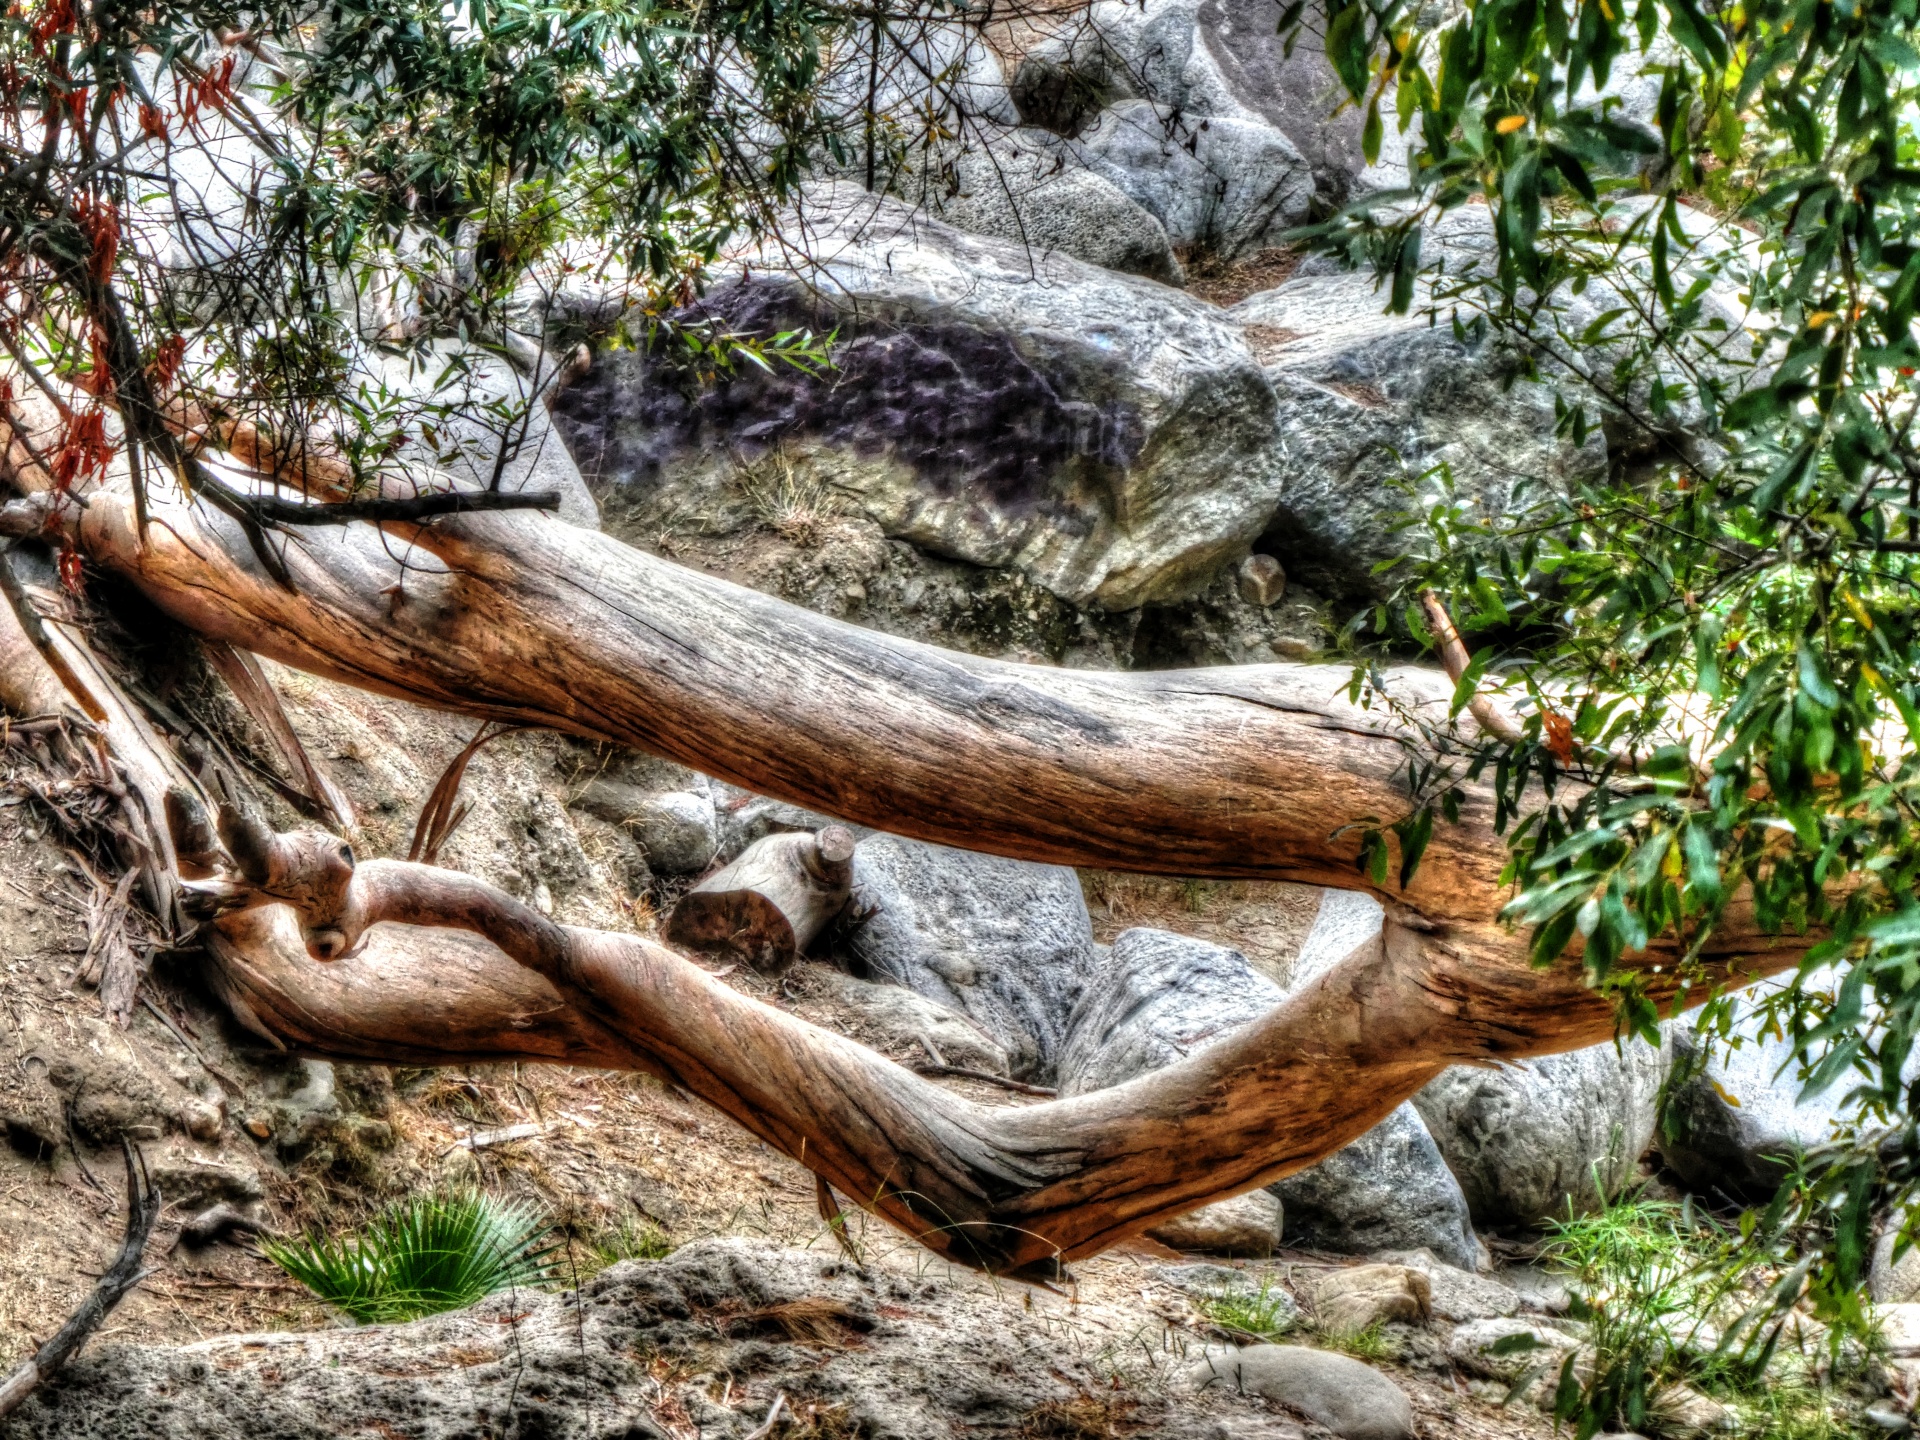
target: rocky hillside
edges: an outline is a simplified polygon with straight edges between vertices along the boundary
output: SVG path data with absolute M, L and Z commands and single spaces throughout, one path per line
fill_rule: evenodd
M 146 1280 L 65 1375 L 0 1427 L 12 1437 L 507 1436 L 581 1440 L 1163 1436 L 1170 1440 L 1547 1436 L 1546 1386 L 1516 1356 L 1594 1353 L 1539 1249 L 1548 1222 L 1635 1188 L 1729 1213 L 1770 1189 L 1783 1151 L 1828 1133 L 1832 1108 L 1800 1100 L 1777 1041 L 1689 1070 L 1662 1131 L 1655 1103 L 1696 1041 L 1685 1031 L 1494 1069 L 1448 1070 L 1377 1129 L 1310 1171 L 1185 1217 L 1046 1286 L 962 1274 L 860 1217 L 834 1230 L 810 1175 L 685 1096 L 638 1077 L 527 1065 L 434 1071 L 328 1064 L 273 1050 L 209 989 L 195 951 L 159 952 L 126 1027 L 105 1020 L 92 987 L 113 893 L 35 798 L 41 759 L 25 741 L 0 750 L 0 1234 L 0 1368 L 27 1354 L 90 1285 L 119 1228 L 119 1146 L 138 1145 L 167 1204 Z M 571 521 L 854 622 L 942 645 L 1042 664 L 1164 669 L 1322 654 L 1404 544 L 1395 517 L 1444 483 L 1464 507 L 1502 511 L 1524 477 L 1600 474 L 1635 462 L 1602 428 L 1577 445 L 1557 433 L 1551 388 L 1514 378 L 1527 359 L 1469 332 L 1385 313 L 1371 277 L 1283 248 L 1291 226 L 1393 175 L 1360 162 L 1356 118 L 1328 119 L 1325 59 L 1283 52 L 1239 0 L 1100 0 L 1009 33 L 956 33 L 985 147 L 957 158 L 957 186 L 876 197 L 824 176 L 802 208 L 811 256 L 735 255 L 688 317 L 751 333 L 800 328 L 837 335 L 834 368 L 694 376 L 642 342 L 602 347 L 534 422 L 511 483 L 560 485 Z M 1357 893 L 1072 872 L 859 832 L 849 902 L 798 965 L 774 977 L 714 965 L 726 982 L 997 1104 L 1121 1085 L 1232 1031 L 1382 934 L 1380 906 Z M 766 836 L 817 830 L 831 820 L 638 753 L 513 732 L 473 750 L 438 862 L 479 875 L 567 923 L 657 935 L 679 897 Z M 538 1203 L 562 1240 L 566 1284 L 404 1326 L 347 1328 L 255 1251 L 254 1235 L 345 1230 L 394 1197 L 470 1183 Z M 360 855 L 407 855 L 438 785 L 476 738 L 471 724 L 269 666 L 292 736 L 346 797 Z M 127 682 L 237 776 L 283 828 L 314 807 L 287 743 L 166 624 L 110 594 Z M 1911 1401 L 1920 1322 L 1846 1396 L 1847 1414 Z M 1764 1428 L 1747 1413 L 1690 1392 L 1670 1394 L 1648 1424 L 1673 1437 Z M 1486 254 L 1484 219 L 1470 208 L 1429 239 L 1461 267 Z M 1920 1268 L 1881 1257 L 1874 1293 L 1897 1319 L 1920 1297 Z

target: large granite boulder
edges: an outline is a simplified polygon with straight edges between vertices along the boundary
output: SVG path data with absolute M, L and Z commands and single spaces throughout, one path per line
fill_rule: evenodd
M 1068 1022 L 1056 1079 L 1062 1096 L 1101 1090 L 1184 1059 L 1200 1048 L 1265 1015 L 1283 999 L 1285 991 L 1255 970 L 1241 952 L 1183 935 L 1142 927 L 1123 931 L 1099 959 Z
M 875 833 L 860 841 L 855 850 L 852 900 L 832 949 L 843 966 L 861 977 L 903 985 L 969 1017 L 1006 1052 L 1009 1073 L 1027 1081 L 1053 1077 L 1064 1046 L 1068 1021 L 1095 961 L 1091 924 L 1077 875 L 1069 868 L 994 857 Z
M 1059 1082 L 1063 1095 L 1103 1088 L 1175 1062 L 1257 1019 L 1285 999 L 1286 992 L 1234 950 L 1164 931 L 1138 928 L 1123 932 L 1092 973 L 1073 1014 L 1061 1056 Z M 1425 1248 L 1454 1266 L 1476 1268 L 1480 1250 L 1469 1226 L 1466 1202 L 1418 1114 L 1404 1104 L 1381 1125 L 1323 1162 L 1270 1187 L 1283 1209 L 1283 1238 L 1290 1245 L 1348 1253 Z
M 1504 515 L 1517 503 L 1515 491 L 1525 480 L 1597 477 L 1607 465 L 1606 441 L 1595 431 L 1580 447 L 1557 433 L 1554 388 L 1523 377 L 1525 359 L 1492 335 L 1429 321 L 1418 302 L 1407 315 L 1386 314 L 1387 297 L 1370 271 L 1341 271 L 1322 262 L 1307 265 L 1293 278 L 1230 309 L 1280 397 L 1277 444 L 1286 481 L 1272 528 L 1259 547 L 1279 557 L 1290 576 L 1325 593 L 1360 596 L 1378 589 L 1375 565 L 1405 553 L 1398 522 L 1407 510 L 1428 503 L 1446 487 L 1482 521 Z M 1475 261 L 1484 234 L 1484 211 L 1446 221 L 1429 245 L 1456 266 Z
M 814 198 L 804 218 L 814 264 L 802 276 L 770 250 L 680 318 L 756 335 L 803 328 L 839 334 L 831 373 L 742 365 L 713 384 L 700 384 L 643 347 L 606 354 L 555 402 L 555 417 L 581 467 L 635 517 L 750 512 L 770 488 L 865 512 L 888 535 L 975 565 L 1014 568 L 1072 603 L 1117 610 L 1192 594 L 1266 528 L 1282 486 L 1273 446 L 1275 393 L 1232 322 L 1214 307 L 1152 282 L 929 221 L 903 205 L 833 185 Z
M 1679 1082 L 1674 1088 L 1658 1144 L 1666 1165 L 1692 1190 L 1708 1198 L 1756 1203 L 1771 1196 L 1785 1176 L 1792 1153 L 1827 1141 L 1844 1114 L 1840 1102 L 1852 1082 L 1843 1079 L 1821 1095 L 1802 1097 L 1800 1071 L 1789 1042 L 1771 1035 L 1751 1037 L 1752 1005 L 1736 998 L 1734 1027 L 1743 1037 L 1735 1050 L 1701 1038 L 1686 1019 L 1668 1026 Z M 1815 990 L 1831 986 L 1838 977 L 1830 970 L 1810 976 L 1805 983 Z
M 1216 116 L 1198 124 L 1174 110 L 1140 99 L 1126 99 L 1106 109 L 1073 139 L 1055 142 L 1062 158 L 1106 179 L 1157 218 L 1174 244 L 1230 260 L 1284 244 L 1287 233 L 1308 219 L 1315 195 L 1312 170 L 1284 134 L 1254 117 Z
M 1285 140 L 1315 191 L 1325 200 L 1339 204 L 1358 191 L 1403 183 L 1405 147 L 1391 123 L 1378 164 L 1368 165 L 1361 145 L 1362 115 L 1351 106 L 1311 27 L 1291 42 L 1275 28 L 1275 10 L 1263 0 L 1098 0 L 1026 50 L 1014 72 L 1010 97 L 1025 121 L 1067 136 L 1080 136 L 1104 110 L 1128 99 L 1149 101 L 1191 134 L 1203 134 L 1217 122 L 1253 123 Z
M 1599 1205 L 1636 1177 L 1638 1160 L 1654 1139 L 1659 1091 L 1671 1062 L 1670 1048 L 1636 1039 L 1522 1061 L 1497 1069 L 1452 1067 L 1423 1088 L 1414 1101 L 1466 1195 L 1476 1224 L 1484 1228 L 1529 1227 Z
M 992 144 L 965 149 L 951 161 L 950 173 L 928 182 L 928 202 L 935 215 L 960 229 L 1013 241 L 1039 252 L 1056 250 L 1100 267 L 1178 284 L 1184 275 L 1163 222 L 1111 179 L 1082 166 L 1063 164 L 1045 136 L 1017 129 Z

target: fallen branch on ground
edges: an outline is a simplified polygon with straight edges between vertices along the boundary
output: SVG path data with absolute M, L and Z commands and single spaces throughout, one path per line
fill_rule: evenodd
M 126 1170 L 127 1220 L 123 1242 L 115 1260 L 57 1333 L 0 1383 L 0 1418 L 12 1412 L 74 1356 L 108 1315 L 145 1276 L 141 1263 L 145 1247 L 161 1208 L 161 1199 L 136 1151 L 123 1140 Z

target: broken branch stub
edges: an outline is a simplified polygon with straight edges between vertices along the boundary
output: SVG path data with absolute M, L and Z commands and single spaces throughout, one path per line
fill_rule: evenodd
M 845 906 L 851 893 L 854 834 L 844 826 L 831 825 L 815 833 L 786 833 L 762 837 L 731 863 L 684 895 L 668 917 L 667 939 L 678 948 L 746 964 L 763 974 L 777 975 L 789 968 Z

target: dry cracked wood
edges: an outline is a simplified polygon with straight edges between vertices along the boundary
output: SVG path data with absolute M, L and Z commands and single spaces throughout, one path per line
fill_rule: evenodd
M 1006 1272 L 1096 1252 L 1219 1195 L 1253 1189 L 1313 1163 L 1361 1135 L 1448 1064 L 1598 1042 L 1613 1034 L 1612 1008 L 1568 971 L 1533 971 L 1526 1003 L 1491 1007 L 1474 960 L 1407 927 L 1389 922 L 1384 945 L 1363 947 L 1257 1022 L 1181 1063 L 1105 1091 L 1026 1107 L 987 1107 L 944 1090 L 859 1045 L 736 992 L 672 951 L 636 936 L 563 927 L 504 892 L 466 875 L 390 860 L 356 864 L 338 838 L 315 831 L 275 837 L 261 826 L 222 825 L 243 875 L 215 885 L 232 906 L 217 923 L 222 987 L 237 1013 L 284 1042 L 324 1053 L 414 1063 L 517 1056 L 647 1071 L 681 1085 L 942 1255 Z

